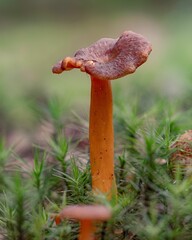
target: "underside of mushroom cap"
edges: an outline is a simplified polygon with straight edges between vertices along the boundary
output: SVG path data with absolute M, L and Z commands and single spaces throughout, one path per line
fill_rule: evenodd
M 131 31 L 126 31 L 117 39 L 103 38 L 86 48 L 82 48 L 75 53 L 74 57 L 67 57 L 62 61 L 53 67 L 53 73 L 60 73 L 66 70 L 70 70 L 74 68 L 80 68 L 80 70 L 89 74 L 93 77 L 102 80 L 111 80 L 119 78 L 132 73 L 142 64 L 146 61 L 152 49 L 150 43 L 142 36 L 138 34 Z

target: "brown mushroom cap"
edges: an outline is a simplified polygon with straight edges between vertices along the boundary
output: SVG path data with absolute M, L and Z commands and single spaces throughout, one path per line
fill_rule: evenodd
M 96 205 L 72 205 L 66 207 L 60 212 L 59 217 L 62 219 L 68 218 L 68 219 L 87 220 L 107 220 L 111 217 L 111 213 L 110 209 L 104 206 Z
M 80 68 L 82 72 L 86 72 L 93 77 L 102 80 L 111 80 L 119 78 L 132 73 L 142 64 L 146 61 L 152 49 L 150 44 L 143 36 L 138 34 L 131 31 L 125 31 L 118 39 L 104 38 L 99 40 L 93 44 L 86 48 L 82 48 L 76 52 L 73 58 L 69 57 L 66 58 L 53 67 L 52 71 L 55 73 L 60 73 L 66 70 L 70 70 L 74 68 Z
M 191 175 L 192 173 L 192 130 L 188 130 L 183 134 L 171 145 L 171 149 L 175 149 L 175 151 L 171 154 L 170 159 L 171 168 L 173 173 L 179 168 L 187 175 Z

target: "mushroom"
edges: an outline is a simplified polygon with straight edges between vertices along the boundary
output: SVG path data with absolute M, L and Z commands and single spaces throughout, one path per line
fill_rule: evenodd
M 88 73 L 91 77 L 91 92 L 90 115 L 89 133 L 90 149 L 90 157 L 92 180 L 92 187 L 94 191 L 98 191 L 105 194 L 110 198 L 114 193 L 115 197 L 117 192 L 114 173 L 114 141 L 113 120 L 112 97 L 111 80 L 116 79 L 135 72 L 136 68 L 138 67 L 146 61 L 152 49 L 150 43 L 142 36 L 131 31 L 126 31 L 117 39 L 103 38 L 86 48 L 82 48 L 75 53 L 74 57 L 67 57 L 54 66 L 52 70 L 53 72 L 58 74 L 74 68 L 78 68 L 83 72 Z
M 104 206 L 98 205 L 73 205 L 65 207 L 62 211 L 61 211 L 59 215 L 57 215 L 55 219 L 56 223 L 57 224 L 58 224 L 64 219 L 70 219 L 79 220 L 80 222 L 80 227 L 79 240 L 93 240 L 94 238 L 94 228 L 95 230 L 94 223 L 96 221 L 105 221 L 111 218 L 111 210 L 108 208 Z
M 174 176 L 178 169 L 186 176 L 192 176 L 192 130 L 188 130 L 183 134 L 171 145 L 171 149 L 173 150 L 172 154 L 170 156 L 170 160 L 169 158 L 171 171 L 172 172 Z

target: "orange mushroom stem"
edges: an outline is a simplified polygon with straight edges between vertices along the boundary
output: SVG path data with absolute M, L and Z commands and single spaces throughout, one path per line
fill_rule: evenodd
M 118 39 L 104 38 L 99 40 L 95 43 L 88 47 L 78 50 L 73 57 L 67 57 L 54 66 L 52 70 L 53 72 L 58 74 L 64 71 L 73 69 L 74 68 L 78 68 L 82 71 L 88 73 L 91 77 L 91 93 L 90 116 L 90 127 L 89 131 L 90 147 L 90 156 L 92 179 L 92 184 L 93 190 L 106 194 L 111 198 L 112 194 L 117 192 L 116 188 L 114 172 L 114 143 L 113 122 L 112 97 L 111 84 L 110 80 L 116 79 L 132 73 L 141 65 L 146 61 L 151 51 L 151 44 L 142 36 L 130 31 L 125 31 Z
M 112 106 L 113 102 L 112 97 L 111 81 L 106 81 L 100 80 L 93 77 L 91 79 L 91 94 L 90 117 L 89 135 L 90 147 L 90 156 L 92 179 L 92 187 L 95 191 L 99 190 L 101 193 L 105 193 L 110 194 L 116 192 L 116 188 L 114 172 L 114 142 L 113 119 L 113 111 Z
M 111 210 L 108 208 L 104 206 L 96 205 L 72 205 L 64 208 L 60 213 L 60 214 L 55 217 L 56 224 L 58 224 L 64 219 L 71 219 L 78 220 L 80 221 L 80 225 L 79 240 L 93 240 L 94 238 L 95 227 L 94 224 L 95 221 L 105 221 L 111 218 Z

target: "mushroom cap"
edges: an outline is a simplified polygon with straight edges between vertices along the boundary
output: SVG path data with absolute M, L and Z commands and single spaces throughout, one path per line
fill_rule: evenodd
M 65 218 L 69 219 L 86 220 L 108 220 L 111 216 L 111 210 L 108 208 L 104 206 L 98 205 L 73 205 L 65 207 L 60 213 L 59 216 L 61 219 L 65 219 Z
M 80 70 L 89 74 L 93 77 L 102 80 L 111 80 L 119 78 L 132 73 L 141 65 L 146 61 L 152 49 L 151 45 L 142 35 L 135 33 L 131 31 L 126 31 L 117 39 L 103 38 L 86 48 L 83 48 L 77 51 L 74 55 L 74 57 L 67 57 L 62 61 L 61 61 L 52 68 L 53 73 L 60 73 L 66 70 L 70 70 L 74 68 L 80 68 Z
M 183 171 L 184 174 L 188 175 L 192 175 L 192 130 L 188 130 L 183 134 L 171 145 L 171 149 L 175 149 L 175 151 L 171 154 L 170 159 L 171 169 L 173 173 L 179 168 Z

